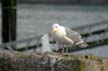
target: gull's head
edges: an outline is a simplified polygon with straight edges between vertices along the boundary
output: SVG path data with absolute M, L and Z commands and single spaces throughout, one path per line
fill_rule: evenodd
M 52 29 L 55 28 L 59 28 L 60 25 L 56 23 L 52 25 Z
M 52 25 L 52 31 L 50 32 L 55 33 L 57 31 L 60 26 L 60 25 L 56 23 Z

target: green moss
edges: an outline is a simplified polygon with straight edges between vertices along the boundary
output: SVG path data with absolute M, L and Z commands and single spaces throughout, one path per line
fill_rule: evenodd
M 80 71 L 86 71 L 86 64 L 84 62 L 80 61 Z

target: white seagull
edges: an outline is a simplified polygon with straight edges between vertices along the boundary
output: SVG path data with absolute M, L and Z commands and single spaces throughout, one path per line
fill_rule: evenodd
M 52 25 L 51 34 L 53 37 L 58 43 L 59 44 L 63 46 L 66 45 L 77 45 L 81 47 L 81 48 L 89 46 L 81 39 L 81 35 L 77 32 L 74 31 L 69 28 L 62 26 L 56 23 Z M 62 50 L 62 54 L 64 51 L 64 47 Z M 67 47 L 66 54 L 68 52 L 68 48 Z

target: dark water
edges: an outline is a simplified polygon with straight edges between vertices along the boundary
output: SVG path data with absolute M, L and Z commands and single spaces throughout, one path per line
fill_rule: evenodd
M 49 31 L 52 24 L 54 23 L 58 23 L 65 26 L 69 27 L 73 27 L 89 24 L 96 22 L 102 21 L 104 20 L 108 20 L 108 11 L 107 6 L 79 6 L 75 5 L 77 6 L 69 5 L 55 5 L 35 4 L 31 5 L 33 4 L 18 4 L 17 9 L 17 39 L 20 39 L 32 37 L 37 35 L 45 33 Z M 0 11 L 0 17 L 1 15 L 1 9 Z M 0 26 L 0 30 L 1 32 L 1 27 Z M 1 18 L 0 21 L 1 23 Z M 1 36 L 1 33 L 0 34 Z
M 41 34 L 46 33 L 50 30 L 50 26 L 54 23 L 58 23 L 65 26 L 69 27 L 73 27 L 89 24 L 105 20 L 108 20 L 108 10 L 106 6 L 79 6 L 63 5 L 43 5 L 37 4 L 39 5 L 32 4 L 34 5 L 23 4 L 19 4 L 17 7 L 17 15 L 18 13 L 17 18 L 17 39 L 22 39 L 31 37 Z M 102 48 L 98 48 L 89 50 L 80 51 L 73 53 L 76 54 L 94 54 L 102 56 L 107 56 L 108 54 L 107 50 L 108 50 L 107 46 L 102 46 Z M 0 12 L 0 17 L 1 15 L 1 10 Z M 1 18 L 0 21 L 1 23 Z M 1 31 L 1 27 L 0 30 Z M 1 36 L 1 33 L 0 34 Z
M 101 21 L 104 20 L 108 20 L 108 10 L 106 6 L 97 6 L 99 7 L 93 6 L 77 6 L 63 5 L 65 6 L 61 5 L 38 5 L 32 4 L 34 5 L 29 5 L 19 4 L 18 7 L 18 29 L 17 27 L 18 31 L 18 39 L 32 37 L 32 36 L 36 36 L 38 34 L 42 34 L 48 32 L 50 30 L 50 26 L 54 23 L 58 23 L 65 26 L 70 27 L 74 27 L 88 24 Z

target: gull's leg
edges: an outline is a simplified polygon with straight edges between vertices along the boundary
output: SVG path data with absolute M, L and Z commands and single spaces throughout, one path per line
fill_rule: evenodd
M 68 45 L 65 45 L 65 53 L 68 53 L 68 49 L 69 49 Z
M 62 51 L 63 54 L 65 49 L 65 48 L 63 46 Z
M 67 54 L 69 49 L 69 48 L 67 46 L 66 51 Z
M 60 48 L 61 49 L 61 53 L 65 53 L 65 49 L 64 45 L 60 45 L 59 49 Z
M 58 52 L 61 53 L 62 53 L 62 48 L 63 48 L 61 44 L 60 43 Z
M 59 45 L 58 49 L 59 47 L 58 52 L 58 53 L 62 53 L 61 52 L 60 48 L 61 50 L 61 45 Z

